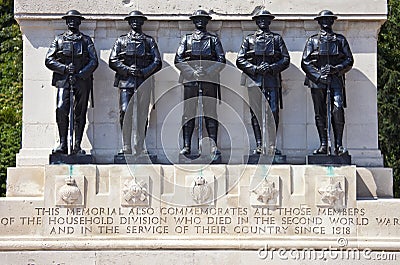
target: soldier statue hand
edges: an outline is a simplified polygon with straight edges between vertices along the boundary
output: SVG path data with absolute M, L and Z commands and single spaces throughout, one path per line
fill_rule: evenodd
M 265 62 L 262 63 L 258 66 L 256 68 L 256 73 L 262 74 L 264 75 L 272 70 L 271 69 L 271 68 L 269 64 Z
M 197 80 L 206 75 L 206 73 L 203 67 L 199 66 L 201 67 L 197 67 L 195 71 L 193 73 L 194 78 L 197 79 Z
M 338 71 L 338 69 L 334 66 L 328 64 L 326 65 L 325 66 L 321 68 L 321 74 L 323 75 L 327 75 L 336 74 Z
M 330 83 L 330 76 L 334 74 L 338 73 L 338 69 L 334 66 L 328 64 L 321 68 L 321 74 L 320 81 L 322 84 L 326 84 Z
M 86 79 L 82 72 L 78 72 L 80 73 L 74 75 L 74 78 L 77 79 L 86 80 Z
M 69 77 L 69 81 L 70 85 L 75 85 L 76 83 L 75 71 L 76 68 L 75 67 L 71 62 L 69 65 L 68 64 L 66 70 L 70 76 Z
M 66 71 L 70 74 L 74 74 L 76 69 L 74 65 L 71 63 L 68 65 L 67 64 Z
M 136 77 L 140 77 L 144 75 L 143 74 L 141 70 L 141 69 L 134 67 L 130 67 L 130 70 L 129 70 L 131 74 L 132 75 Z
M 328 75 L 321 75 L 320 79 L 319 77 L 319 82 L 325 85 L 328 85 L 330 83 L 330 79 Z

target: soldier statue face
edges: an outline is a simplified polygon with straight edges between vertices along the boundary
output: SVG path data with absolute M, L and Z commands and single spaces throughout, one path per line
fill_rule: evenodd
M 196 17 L 194 18 L 193 19 L 193 24 L 194 24 L 196 29 L 203 31 L 205 30 L 207 25 L 209 21 L 209 19 L 205 17 Z
M 67 17 L 66 20 L 66 25 L 69 27 L 67 28 L 73 32 L 77 31 L 78 29 L 79 31 L 79 27 L 81 23 L 81 19 L 77 17 Z
M 318 19 L 318 24 L 322 27 L 320 28 L 326 31 L 330 31 L 332 30 L 332 26 L 334 23 L 334 18 L 330 17 L 323 17 Z
M 131 17 L 133 18 L 129 18 L 128 22 L 131 27 L 134 31 L 141 31 L 142 29 L 142 27 L 144 23 L 144 19 L 139 17 Z
M 263 16 L 256 18 L 256 23 L 257 25 L 260 29 L 265 31 L 266 29 L 268 32 L 269 28 L 269 27 L 271 23 L 271 18 L 267 17 L 261 17 Z

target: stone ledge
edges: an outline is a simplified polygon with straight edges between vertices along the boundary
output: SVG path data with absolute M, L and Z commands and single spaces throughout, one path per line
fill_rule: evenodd
M 387 14 L 358 14 L 356 15 L 342 15 L 337 19 L 340 21 L 350 21 L 354 22 L 361 21 L 380 21 L 382 25 L 387 19 Z M 41 14 L 18 13 L 14 16 L 17 21 L 28 20 L 60 20 L 61 15 Z M 275 21 L 314 21 L 315 14 L 310 14 L 308 15 L 302 14 L 298 15 L 276 15 Z M 247 15 L 213 15 L 213 21 L 252 21 L 251 14 Z M 156 15 L 154 16 L 148 16 L 149 21 L 188 21 L 188 15 Z M 94 15 L 96 14 L 87 15 L 83 14 L 87 20 L 117 21 L 123 21 L 126 15 Z
M 7 191 L 7 197 L 41 197 L 44 193 L 44 182 L 46 172 L 55 170 L 64 174 L 68 174 L 68 165 L 50 165 L 45 166 L 32 166 L 12 168 L 8 168 Z M 392 169 L 388 168 L 372 168 L 356 167 L 356 186 L 357 198 L 362 199 L 393 198 L 393 182 Z M 129 174 L 127 170 L 127 165 L 118 165 L 110 164 L 108 165 L 76 165 L 72 166 L 77 170 L 80 168 L 90 169 L 90 172 L 99 172 L 97 178 L 108 177 L 106 171 L 116 172 L 125 171 Z M 154 167 L 160 170 L 160 174 L 168 175 L 176 166 L 190 169 L 191 165 L 166 165 L 154 164 L 152 165 L 138 165 L 141 171 L 146 170 L 147 167 Z M 212 167 L 227 170 L 227 176 L 236 174 L 231 172 L 231 169 L 254 170 L 255 165 L 228 165 L 223 164 L 219 165 L 212 165 Z M 296 172 L 302 172 L 302 171 L 313 166 L 299 165 L 272 165 L 270 168 L 270 173 L 285 168 L 292 170 L 294 167 Z M 180 174 L 175 171 L 172 175 Z M 316 164 L 315 167 L 322 167 Z
M 19 238 L 14 241 L 0 236 L 0 251 L 16 251 L 45 250 L 49 251 L 54 250 L 64 251 L 95 250 L 100 249 L 104 251 L 121 250 L 167 250 L 172 249 L 189 250 L 193 249 L 200 250 L 211 250 L 215 249 L 230 250 L 258 250 L 268 244 L 268 247 L 277 249 L 281 248 L 288 249 L 295 248 L 299 249 L 306 248 L 318 250 L 325 248 L 340 248 L 337 242 L 339 237 L 328 240 L 325 238 L 314 238 L 311 240 L 305 237 L 295 237 L 291 236 L 290 239 L 284 240 L 268 239 L 268 242 L 264 239 L 258 239 L 250 240 L 237 237 L 233 237 L 229 239 L 207 239 L 203 238 L 195 239 L 188 237 L 181 236 L 174 239 L 162 239 L 158 238 L 152 239 L 138 239 L 138 241 L 130 239 L 120 239 L 116 240 L 111 237 L 95 238 L 76 240 L 68 240 L 62 241 L 49 238 L 38 238 L 34 240 L 26 238 Z M 375 238 L 362 238 L 362 241 L 355 238 L 347 238 L 348 244 L 342 249 L 351 248 L 376 250 L 397 251 L 400 249 L 400 241 L 396 238 L 381 238 L 378 240 Z
M 225 251 L 219 250 L 187 250 L 183 251 L 169 250 L 140 250 L 108 251 L 97 250 L 93 251 L 49 251 L 3 252 L 6 264 L 25 264 L 35 262 L 35 264 L 47 264 L 50 259 L 58 264 L 94 264 L 98 265 L 125 264 L 129 265 L 136 264 L 191 264 L 193 265 L 216 264 L 245 265 L 263 265 L 267 264 L 282 265 L 298 265 L 302 259 L 302 264 L 320 265 L 322 261 L 326 264 L 352 265 L 356 263 L 366 265 L 377 264 L 377 261 L 371 258 L 380 255 L 385 254 L 386 259 L 379 259 L 386 265 L 397 265 L 400 257 L 400 252 L 398 251 L 387 253 L 379 251 L 372 251 L 365 255 L 349 252 L 350 258 L 337 258 L 344 254 L 343 251 L 315 251 L 311 250 L 302 252 L 301 249 L 293 254 L 290 249 L 285 249 L 280 252 L 278 250 L 265 252 L 240 250 L 234 251 L 229 250 Z
M 60 16 L 73 7 L 79 7 L 79 11 L 83 14 L 93 14 L 103 16 L 107 14 L 111 15 L 122 16 L 135 9 L 140 9 L 144 14 L 154 16 L 183 16 L 187 19 L 188 15 L 192 14 L 195 9 L 203 9 L 211 12 L 215 16 L 230 16 L 228 15 L 242 16 L 246 15 L 247 17 L 263 5 L 265 5 L 265 1 L 257 0 L 251 2 L 238 0 L 224 0 L 220 1 L 206 0 L 201 1 L 198 5 L 194 5 L 192 1 L 159 1 L 161 0 L 145 2 L 141 1 L 140 5 L 132 0 L 126 0 L 117 2 L 108 0 L 95 0 L 83 2 L 78 0 L 61 0 L 56 2 L 52 2 L 37 0 L 19 0 L 15 2 L 15 14 L 56 14 Z M 309 0 L 284 1 L 276 0 L 272 0 L 268 2 L 267 7 L 273 14 L 291 16 L 313 16 L 323 9 L 329 9 L 341 16 L 347 15 L 354 16 L 360 16 L 362 14 L 386 16 L 387 12 L 387 4 L 386 0 L 354 0 L 350 1 L 344 0 L 329 1 Z

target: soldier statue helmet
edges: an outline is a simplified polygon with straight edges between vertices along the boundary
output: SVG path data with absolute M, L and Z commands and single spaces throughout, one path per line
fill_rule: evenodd
M 208 18 L 206 19 L 210 20 L 213 18 L 204 10 L 197 10 L 188 18 L 191 20 L 193 20 L 197 18 Z
M 314 20 L 318 20 L 317 21 L 323 18 L 333 18 L 331 19 L 336 20 L 337 18 L 337 16 L 333 14 L 333 12 L 329 10 L 324 10 L 320 11 L 318 15 L 314 19 Z
M 261 10 L 257 12 L 252 18 L 252 20 L 256 20 L 261 17 L 266 17 L 270 19 L 271 20 L 272 20 L 276 17 L 272 15 L 269 11 L 265 10 Z
M 127 21 L 133 18 L 140 18 L 144 21 L 148 20 L 147 19 L 147 17 L 141 12 L 137 10 L 133 10 L 135 11 L 131 11 L 128 15 L 128 16 L 125 17 L 124 20 L 128 20 Z
M 80 18 L 78 19 L 83 20 L 85 19 L 81 14 L 79 11 L 75 10 L 70 10 L 61 18 L 65 20 L 68 18 L 73 17 Z

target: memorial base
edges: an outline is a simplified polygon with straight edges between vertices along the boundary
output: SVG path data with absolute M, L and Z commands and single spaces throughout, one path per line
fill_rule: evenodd
M 84 264 L 109 265 L 117 265 L 124 264 L 128 265 L 143 264 L 167 265 L 178 264 L 192 265 L 213 264 L 248 265 L 248 264 L 257 265 L 273 264 L 276 265 L 296 265 L 300 264 L 315 265 L 327 264 L 346 265 L 352 265 L 356 264 L 371 265 L 381 264 L 386 265 L 397 265 L 400 258 L 400 251 L 386 252 L 370 250 L 363 252 L 341 250 L 321 251 L 309 249 L 301 251 L 296 248 L 286 249 L 282 247 L 275 250 L 269 250 L 265 251 L 261 250 L 194 250 L 189 249 L 181 250 L 163 250 L 157 249 L 137 250 L 115 249 L 106 251 L 102 249 L 93 250 L 71 251 L 47 251 L 3 252 L 4 256 L 3 260 L 4 264 L 12 265 L 29 264 L 63 264 L 67 265 Z M 380 263 L 376 262 L 379 256 Z M 48 263 L 52 261 L 55 263 Z
M 88 154 L 76 154 L 72 155 L 62 154 L 50 154 L 49 157 L 49 164 L 90 164 L 94 163 L 92 155 Z
M 272 259 L 274 264 L 281 264 L 280 256 L 286 264 L 292 264 L 289 255 L 295 253 L 304 256 L 319 254 L 306 259 L 307 264 L 320 264 L 321 258 L 325 261 L 338 255 L 327 250 L 338 251 L 339 258 L 349 248 L 350 254 L 359 253 L 364 256 L 341 260 L 331 260 L 337 264 L 350 264 L 356 260 L 369 261 L 386 251 L 385 260 L 385 264 L 397 264 L 399 258 L 396 254 L 400 248 L 400 233 L 398 215 L 400 200 L 389 198 L 393 196 L 391 170 L 382 168 L 362 168 L 354 166 L 329 167 L 312 165 L 272 165 L 266 170 L 265 166 L 251 165 L 181 165 L 138 165 L 133 168 L 122 165 L 51 165 L 29 168 L 9 168 L 7 179 L 7 197 L 0 199 L 0 258 L 4 264 L 89 264 L 217 264 L 265 264 Z M 273 249 L 282 251 L 273 253 Z
M 286 155 L 276 155 L 272 158 L 272 162 L 270 156 L 268 156 L 257 154 L 250 154 L 252 155 L 248 155 L 244 156 L 244 161 L 248 164 L 286 164 Z
M 222 164 L 222 156 L 218 156 L 216 159 L 212 159 L 211 156 L 212 155 L 205 155 L 192 154 L 188 155 L 179 155 L 179 164 L 206 164 L 204 165 L 211 164 Z
M 329 156 L 327 155 L 307 155 L 306 160 L 306 164 L 311 165 L 351 165 L 351 155 L 347 154 L 345 154 L 340 156 L 334 155 Z
M 157 155 L 152 154 L 142 155 L 122 155 L 118 154 L 114 156 L 114 164 L 150 164 L 157 163 Z

